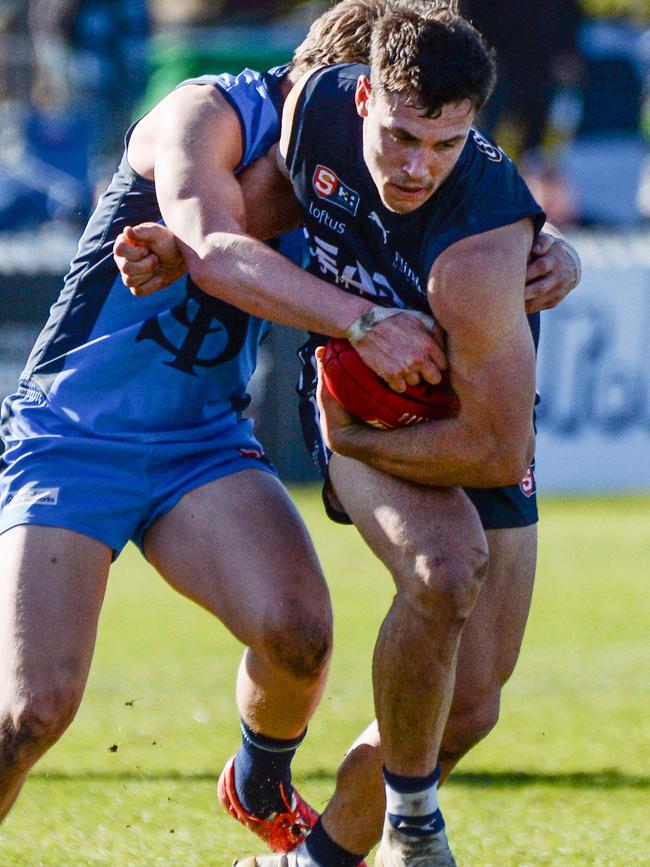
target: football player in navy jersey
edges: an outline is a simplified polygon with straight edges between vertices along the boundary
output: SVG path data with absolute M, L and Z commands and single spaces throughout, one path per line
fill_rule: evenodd
M 376 208 L 367 207 L 369 222 L 380 227 L 383 244 L 401 225 L 390 216 L 417 212 L 439 191 L 453 172 L 460 168 L 469 176 L 451 193 L 475 188 L 486 200 L 460 202 L 472 219 L 470 228 L 437 224 L 419 304 L 429 304 L 450 333 L 450 354 L 458 359 L 457 390 L 464 393 L 465 417 L 438 436 L 422 429 L 412 449 L 404 431 L 383 446 L 323 395 L 325 439 L 340 453 L 330 463 L 330 479 L 337 497 L 374 549 L 391 568 L 398 587 L 397 599 L 383 632 L 389 651 L 379 645 L 375 691 L 388 693 L 388 704 L 401 707 L 396 719 L 380 723 L 384 740 L 392 738 L 393 759 L 385 773 L 390 810 L 380 857 L 384 864 L 454 864 L 445 840 L 435 792 L 436 782 L 494 724 L 499 692 L 515 661 L 527 612 L 534 560 L 534 512 L 516 503 L 516 491 L 494 492 L 491 506 L 478 490 L 471 497 L 488 533 L 492 563 L 479 605 L 472 611 L 484 573 L 485 541 L 473 507 L 454 485 L 517 488 L 527 466 L 532 413 L 531 379 L 532 337 L 524 316 L 524 284 L 527 258 L 541 213 L 512 168 L 491 191 L 471 174 L 474 149 L 496 165 L 504 160 L 497 148 L 469 129 L 478 101 L 443 99 L 429 118 L 403 99 L 394 82 L 383 82 L 375 103 L 369 108 L 372 88 L 366 75 L 360 75 L 353 103 L 361 119 L 372 118 L 364 132 L 364 156 L 377 192 Z M 367 797 L 376 787 L 371 779 L 377 760 L 367 745 L 376 738 L 372 731 L 352 752 L 340 779 L 346 795 L 338 793 L 317 829 L 286 863 L 300 865 L 355 865 L 374 840 L 374 817 L 382 797 Z M 439 690 L 434 726 L 417 728 L 427 706 L 421 701 L 422 671 L 411 674 L 411 659 L 428 643 L 427 670 L 433 657 L 447 662 L 452 675 L 462 624 L 467 621 L 460 643 L 461 664 L 449 722 L 450 685 Z M 553 304 L 563 294 L 556 286 L 546 294 L 533 284 L 547 266 L 539 262 L 529 270 L 528 312 Z M 365 188 L 351 185 L 338 206 L 358 220 L 355 196 Z M 506 382 L 513 389 L 488 408 L 477 399 L 487 386 L 500 398 Z M 313 98 L 321 122 L 328 122 L 316 85 L 313 96 L 301 96 L 303 107 Z M 145 291 L 150 277 L 145 267 L 139 277 L 133 268 L 127 281 Z M 402 32 L 398 22 L 388 18 L 380 43 L 390 45 L 390 34 Z M 339 236 L 338 226 L 351 218 L 335 210 L 325 225 Z M 367 461 L 362 449 L 354 451 L 352 463 L 343 459 L 357 438 L 371 449 Z M 152 242 L 158 231 L 144 228 L 129 239 Z M 518 379 L 508 365 L 509 352 L 521 365 Z M 367 495 L 385 506 L 368 515 Z M 475 281 L 478 289 L 463 289 L 460 273 Z M 441 759 L 441 769 L 426 770 L 432 755 Z M 510 194 L 500 212 L 493 195 Z M 281 863 L 269 855 L 256 861 L 262 866 Z M 498 358 L 501 366 L 488 376 L 489 359 Z M 477 363 L 478 346 L 485 348 L 486 361 Z M 483 309 L 488 294 L 483 281 L 487 281 L 492 311 Z M 396 672 L 400 694 L 390 695 Z M 426 290 L 429 263 L 434 289 Z M 463 345 L 473 327 L 474 346 Z M 127 255 L 129 246 L 118 244 L 118 254 Z M 334 119 L 340 105 L 331 94 Z M 336 282 L 345 285 L 343 263 Z M 483 661 L 477 653 L 482 644 L 488 648 Z M 419 695 L 409 707 L 409 688 Z M 480 204 L 491 211 L 477 219 Z M 345 141 L 339 133 L 330 139 L 338 145 Z M 399 773 L 405 766 L 425 773 Z M 401 273 L 418 274 L 400 264 Z M 375 327 L 367 317 L 360 327 Z M 412 149 L 412 164 L 403 154 Z M 494 418 L 503 408 L 506 418 Z M 407 650 L 399 649 L 405 635 Z M 570 271 L 574 257 L 567 253 Z
M 246 228 L 263 239 L 289 228 L 299 214 L 287 183 L 264 170 L 254 178 L 279 205 L 276 213 L 246 205 L 243 169 L 279 138 L 281 103 L 300 67 L 357 57 L 358 40 L 378 6 L 368 0 L 345 0 L 335 13 L 326 13 L 299 53 L 295 69 L 213 76 L 185 82 L 128 131 L 123 159 L 84 232 L 61 294 L 29 358 L 16 392 L 3 403 L 1 433 L 6 447 L 0 465 L 0 820 L 10 809 L 30 768 L 69 725 L 81 700 L 91 660 L 99 614 L 111 562 L 130 538 L 171 585 L 212 612 L 248 647 L 237 675 L 243 745 L 222 776 L 219 790 L 276 850 L 295 847 L 316 817 L 291 786 L 290 762 L 323 689 L 331 645 L 331 612 L 328 591 L 307 532 L 244 415 L 258 343 L 269 327 L 262 316 L 340 336 L 372 303 L 322 285 L 279 254 L 245 233 Z M 143 301 L 126 292 L 112 256 L 113 241 L 127 224 L 164 218 L 194 255 L 189 274 Z M 436 382 L 445 356 L 417 318 L 403 312 L 382 324 L 360 347 L 368 362 L 397 386 L 413 371 Z M 221 297 L 208 297 L 196 283 Z
M 458 417 L 395 431 L 378 431 L 357 422 L 330 399 L 321 381 L 319 430 L 312 424 L 314 448 L 321 437 L 332 453 L 326 469 L 332 510 L 344 511 L 392 574 L 397 592 L 378 636 L 373 662 L 373 687 L 382 751 L 386 807 L 378 863 L 384 867 L 454 867 L 436 792 L 446 758 L 446 774 L 455 757 L 443 740 L 450 712 L 462 719 L 464 694 L 454 693 L 457 672 L 476 663 L 464 656 L 459 667 L 463 631 L 481 594 L 493 616 L 496 602 L 509 623 L 508 638 L 521 631 L 515 615 L 528 608 L 530 573 L 517 583 L 500 562 L 510 610 L 485 583 L 488 575 L 488 532 L 508 527 L 510 541 L 498 538 L 511 563 L 534 550 L 536 511 L 522 503 L 516 522 L 505 506 L 486 508 L 481 489 L 516 488 L 510 495 L 526 497 L 519 485 L 528 472 L 534 452 L 535 352 L 536 321 L 528 322 L 523 293 L 529 251 L 545 219 L 508 157 L 471 127 L 475 116 L 489 95 L 495 78 L 494 61 L 478 33 L 449 6 L 411 7 L 404 5 L 388 12 L 373 29 L 369 67 L 341 67 L 313 72 L 294 88 L 286 101 L 281 148 L 287 170 L 302 208 L 310 249 L 310 270 L 363 296 L 432 312 L 446 334 L 451 383 L 461 403 Z M 303 418 L 307 419 L 315 382 L 310 355 L 323 339 L 315 336 L 303 351 Z M 313 854 L 330 825 L 326 814 L 308 841 L 295 852 L 298 865 L 303 850 Z M 343 232 L 333 231 L 314 209 L 328 208 L 346 225 Z M 479 619 L 476 637 L 489 638 L 501 623 Z M 350 834 L 342 847 L 349 852 L 364 852 L 368 846 Z M 374 327 L 370 314 L 359 331 Z M 329 854 L 320 861 L 335 864 Z M 327 138 L 316 130 L 326 126 Z

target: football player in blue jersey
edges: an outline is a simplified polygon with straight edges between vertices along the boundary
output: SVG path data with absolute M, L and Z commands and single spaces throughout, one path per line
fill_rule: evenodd
M 279 137 L 281 101 L 300 69 L 204 77 L 177 88 L 127 133 L 124 159 L 84 231 L 62 292 L 28 360 L 17 390 L 3 404 L 2 433 L 5 446 L 0 469 L 0 819 L 9 811 L 32 765 L 61 735 L 76 713 L 89 671 L 99 615 L 111 562 L 130 538 L 171 585 L 212 612 L 247 647 L 236 683 L 244 741 L 221 781 L 264 838 L 277 850 L 295 847 L 316 817 L 291 786 L 290 763 L 323 689 L 331 645 L 331 612 L 328 591 L 307 532 L 244 416 L 258 343 L 268 327 L 262 316 L 340 336 L 372 303 L 310 280 L 283 256 L 244 233 L 247 227 L 263 238 L 289 228 L 298 210 L 286 182 L 269 179 L 266 191 L 280 206 L 275 213 L 248 206 L 236 176 Z M 124 288 L 112 256 L 113 241 L 127 224 L 163 218 L 195 253 L 191 277 L 222 297 L 211 298 L 185 277 L 144 301 L 132 297 Z M 417 318 L 402 313 L 380 326 L 360 347 L 369 363 L 398 386 L 412 371 L 436 382 L 445 356 Z M 327 12 L 318 32 L 332 47 L 308 40 L 304 51 L 310 65 L 352 58 L 374 5 L 366 0 L 345 0 L 335 16 Z
M 527 472 L 533 440 L 534 345 L 525 315 L 555 304 L 577 280 L 579 266 L 569 246 L 534 237 L 542 215 L 512 168 L 498 182 L 515 185 L 511 190 L 495 187 L 484 200 L 464 203 L 475 222 L 446 227 L 445 244 L 432 237 L 423 298 L 448 331 L 452 377 L 463 407 L 458 420 L 386 434 L 359 425 L 322 393 L 324 438 L 335 453 L 329 467 L 329 481 L 337 497 L 374 550 L 391 569 L 399 592 L 380 636 L 375 661 L 375 690 L 383 740 L 384 774 L 389 807 L 380 857 L 381 864 L 453 865 L 437 804 L 436 783 L 495 724 L 501 687 L 513 669 L 526 620 L 534 571 L 536 511 L 520 501 L 533 493 Z M 420 211 L 453 173 L 467 179 L 445 190 L 486 193 L 480 177 L 488 162 L 502 163 L 506 157 L 470 127 L 474 116 L 490 87 L 490 61 L 480 41 L 452 11 L 438 5 L 428 23 L 411 14 L 387 18 L 376 31 L 372 74 L 358 76 L 346 95 L 363 121 L 363 153 L 382 211 L 368 209 L 368 221 L 380 226 L 384 245 L 390 232 L 400 233 L 400 216 Z M 261 865 L 354 865 L 375 840 L 377 816 L 383 815 L 376 728 L 356 744 L 341 772 L 337 794 L 311 836 L 286 862 L 268 855 L 256 861 Z M 397 35 L 438 26 L 445 36 L 460 30 L 463 46 L 452 37 L 437 55 L 451 72 L 448 88 L 427 93 L 427 77 L 410 76 L 396 58 L 413 58 L 413 46 L 401 44 Z M 116 247 L 129 284 L 145 293 L 158 279 L 144 250 L 125 262 L 134 249 L 123 242 Z M 344 232 L 338 232 L 338 210 L 324 225 L 358 249 L 359 237 L 352 232 L 362 181 L 335 204 L 343 210 Z M 546 256 L 525 266 L 531 243 L 540 254 L 553 250 L 571 276 L 556 282 Z M 466 61 L 473 52 L 475 79 L 459 87 L 454 57 Z M 486 575 L 486 540 L 466 497 L 456 486 L 473 486 L 472 500 L 487 533 L 491 563 Z M 322 264 L 303 184 L 301 200 L 317 266 Z M 141 226 L 129 240 L 155 245 L 161 229 Z M 306 87 L 289 98 L 308 127 Z M 340 103 L 325 113 L 314 88 L 319 123 L 335 119 Z M 338 284 L 345 284 L 343 266 L 330 258 L 326 264 Z M 331 139 L 339 146 L 345 134 L 333 121 Z M 375 327 L 372 315 L 358 323 L 361 330 Z M 506 190 L 508 211 L 497 209 Z M 426 646 L 430 652 L 421 656 L 412 649 Z M 330 257 L 339 250 L 328 238 Z M 313 146 L 315 161 L 324 152 Z M 346 288 L 360 290 L 350 278 Z M 318 198 L 328 199 L 324 185 Z M 368 297 L 367 283 L 359 292 Z
M 452 373 L 465 406 L 458 421 L 435 429 L 397 432 L 387 438 L 359 426 L 323 395 L 325 437 L 338 453 L 331 461 L 329 477 L 337 496 L 371 545 L 392 570 L 399 592 L 380 641 L 376 658 L 376 693 L 384 694 L 389 713 L 379 725 L 394 757 L 388 759 L 384 742 L 386 792 L 393 811 L 386 822 L 381 857 L 385 864 L 452 864 L 435 796 L 436 782 L 496 721 L 500 689 L 514 666 L 527 613 L 534 568 L 534 511 L 517 501 L 533 491 L 517 484 L 527 468 L 532 431 L 531 361 L 534 356 L 529 326 L 522 327 L 526 256 L 534 237 L 532 220 L 541 214 L 522 186 L 509 214 L 488 215 L 478 229 L 455 235 L 453 255 L 444 247 L 435 251 L 427 300 L 450 334 Z M 368 213 L 369 220 L 384 227 L 383 236 L 400 228 L 390 217 L 419 210 L 443 184 L 465 150 L 475 108 L 459 100 L 443 101 L 428 117 L 422 117 L 388 78 L 371 104 L 371 83 L 362 75 L 356 99 L 357 111 L 364 120 L 364 156 L 385 211 Z M 340 775 L 338 792 L 309 840 L 290 857 L 288 864 L 354 865 L 373 843 L 383 793 L 377 790 L 376 730 L 371 729 L 353 750 Z M 542 259 L 529 266 L 526 296 L 528 313 L 555 304 L 577 279 L 575 255 L 560 242 L 554 249 L 573 276 L 553 285 Z M 474 511 L 454 485 L 485 487 L 508 483 L 503 491 L 473 491 L 473 501 L 488 535 L 491 563 L 485 579 L 485 541 Z M 426 677 L 452 677 L 455 668 L 456 684 L 452 702 L 451 683 L 432 687 L 429 694 L 438 702 L 426 727 Z M 127 281 L 140 292 L 154 287 L 148 260 L 145 269 L 127 268 Z M 496 148 L 473 132 L 471 145 L 497 164 L 503 159 Z M 418 648 L 430 644 L 425 673 L 412 666 L 414 639 Z M 380 42 L 390 45 L 390 34 L 403 31 L 394 18 L 383 25 Z M 144 226 L 130 239 L 152 243 L 161 230 Z M 354 188 L 340 206 L 347 211 L 354 203 Z M 497 370 L 486 375 L 490 358 L 501 360 Z M 469 292 L 458 275 L 472 276 L 473 288 Z M 257 860 L 260 865 L 281 863 L 269 856 Z M 430 658 L 440 659 L 439 671 L 431 672 Z M 480 397 L 490 393 L 497 396 L 489 406 Z M 474 605 L 482 581 L 487 585 L 478 604 Z M 118 255 L 129 255 L 128 245 L 118 245 Z M 377 500 L 378 508 L 368 510 L 368 497 Z M 540 252 L 551 248 L 548 239 L 540 242 Z M 346 452 L 354 448 L 353 461 L 346 460 Z M 418 695 L 409 705 L 409 689 Z M 339 235 L 333 218 L 328 227 Z M 414 719 L 425 722 L 418 732 Z

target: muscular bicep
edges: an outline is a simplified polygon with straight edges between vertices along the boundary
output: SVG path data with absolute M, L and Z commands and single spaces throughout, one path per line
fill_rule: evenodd
M 242 153 L 242 136 L 238 118 L 216 89 L 203 85 L 189 85 L 172 93 L 167 99 L 167 110 L 159 115 L 156 133 L 154 176 L 158 200 L 163 219 L 183 245 L 200 252 L 204 239 L 214 232 L 244 233 L 246 229 L 243 194 L 235 175 Z
M 526 263 L 532 237 L 532 228 L 529 221 L 522 222 L 466 239 L 452 246 L 439 257 L 432 270 L 429 286 L 430 303 L 435 316 L 447 332 L 449 368 L 453 386 L 460 398 L 462 419 L 467 430 L 476 432 L 477 436 L 493 433 L 498 436 L 526 436 L 529 431 L 535 392 L 535 351 L 525 312 L 523 287 L 525 282 Z

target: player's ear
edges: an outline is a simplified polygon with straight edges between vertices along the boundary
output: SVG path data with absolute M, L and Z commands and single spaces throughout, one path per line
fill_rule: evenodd
M 369 78 L 363 74 L 358 77 L 355 94 L 355 103 L 358 115 L 363 118 L 367 117 L 368 113 L 368 108 L 367 108 L 371 93 L 371 87 Z

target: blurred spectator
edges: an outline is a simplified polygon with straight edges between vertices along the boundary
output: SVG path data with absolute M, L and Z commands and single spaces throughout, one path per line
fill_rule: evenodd
M 498 80 L 496 88 L 479 120 L 480 126 L 496 138 L 515 158 L 542 146 L 546 132 L 549 113 L 558 83 L 578 76 L 579 60 L 576 50 L 576 38 L 582 15 L 579 0 L 545 0 L 541 2 L 523 2 L 519 0 L 461 0 L 460 8 L 484 35 L 497 54 Z
M 38 104 L 67 106 L 74 112 L 90 120 L 90 170 L 94 181 L 113 172 L 113 162 L 121 150 L 123 133 L 131 120 L 134 106 L 146 86 L 147 43 L 150 29 L 147 0 L 30 0 L 30 29 L 36 57 L 36 72 L 33 97 Z
M 29 97 L 28 79 L 25 75 L 25 69 L 29 68 L 31 51 L 27 31 L 27 0 L 0 0 L 0 105 L 16 102 L 25 102 Z
M 531 152 L 521 159 L 520 169 L 527 182 L 532 193 L 546 213 L 549 220 L 556 226 L 563 229 L 577 226 L 581 222 L 578 206 L 576 190 L 568 175 L 562 171 L 555 158 L 538 152 Z
M 146 0 L 14 0 L 10 3 L 0 0 L 0 36 L 4 42 L 3 61 L 0 65 L 0 110 L 3 122 L 0 137 L 0 230 L 29 228 L 52 218 L 75 224 L 84 224 L 94 198 L 95 186 L 102 185 L 112 172 L 122 146 L 122 136 L 146 82 L 146 43 L 150 29 Z
M 650 213 L 643 207 L 642 180 L 648 157 L 648 144 L 642 135 L 642 110 L 650 63 L 650 33 L 628 19 L 590 19 L 581 27 L 579 43 L 585 62 L 585 71 L 581 91 L 581 103 L 573 138 L 558 160 L 558 168 L 571 180 L 576 192 L 576 209 L 582 225 L 638 226 Z
M 632 227 L 640 225 L 650 214 L 648 147 L 643 135 L 642 108 L 647 85 L 650 49 L 650 32 L 622 16 L 606 18 L 586 18 L 578 0 L 546 0 L 542 3 L 523 3 L 519 0 L 461 0 L 461 7 L 497 50 L 499 78 L 495 92 L 478 121 L 516 160 L 534 192 L 553 221 L 560 226 L 585 225 Z

